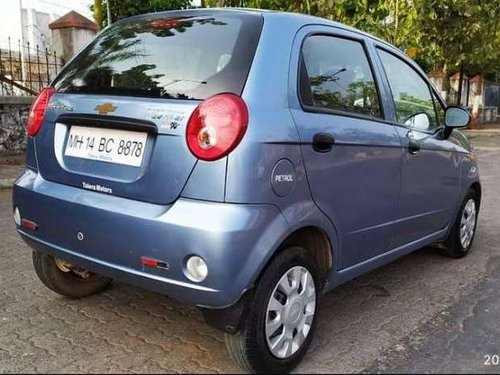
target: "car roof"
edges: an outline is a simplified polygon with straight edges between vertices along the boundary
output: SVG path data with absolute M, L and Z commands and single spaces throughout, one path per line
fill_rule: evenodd
M 299 22 L 303 23 L 303 25 L 323 25 L 333 27 L 350 32 L 358 34 L 376 41 L 389 47 L 393 49 L 397 49 L 398 48 L 381 39 L 369 33 L 365 32 L 361 30 L 345 24 L 332 20 L 316 16 L 306 14 L 290 12 L 276 11 L 271 11 L 262 14 L 265 18 L 270 17 L 274 17 L 295 19 Z
M 215 13 L 226 14 L 236 13 L 259 14 L 266 18 L 271 17 L 292 19 L 297 23 L 301 23 L 305 25 L 310 24 L 322 24 L 332 26 L 361 34 L 384 43 L 385 42 L 369 34 L 357 29 L 338 22 L 315 16 L 299 13 L 287 12 L 276 10 L 271 10 L 251 8 L 229 7 L 216 7 L 212 8 L 195 8 L 147 13 L 134 16 L 123 19 L 117 22 L 119 22 L 137 19 L 158 18 L 167 16 L 187 14 L 206 14 Z

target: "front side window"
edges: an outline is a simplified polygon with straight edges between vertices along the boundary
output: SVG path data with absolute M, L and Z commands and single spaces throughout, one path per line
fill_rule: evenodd
M 391 89 L 396 111 L 397 122 L 410 128 L 422 131 L 432 131 L 440 126 L 436 113 L 436 105 L 441 105 L 432 97 L 430 88 L 428 84 L 415 70 L 402 60 L 387 52 L 379 49 L 379 54 Z
M 304 41 L 302 49 L 302 58 L 301 99 L 305 105 L 321 108 L 355 113 L 377 117 L 381 117 L 381 113 L 377 89 L 374 80 L 366 54 L 361 43 L 351 40 L 323 35 L 314 35 L 309 37 Z
M 445 109 L 443 106 L 434 91 L 432 94 L 434 102 L 437 115 L 438 122 L 440 126 L 444 126 L 445 124 Z

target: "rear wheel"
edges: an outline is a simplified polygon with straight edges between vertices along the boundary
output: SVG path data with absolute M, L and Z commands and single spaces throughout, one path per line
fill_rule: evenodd
M 48 288 L 61 295 L 72 298 L 79 298 L 86 297 L 99 292 L 106 288 L 112 281 L 112 279 L 98 275 L 78 267 L 66 261 L 59 258 L 55 258 L 49 255 L 34 251 L 33 254 L 33 262 L 35 270 L 39 278 Z
M 442 252 L 446 255 L 455 258 L 460 258 L 465 256 L 470 252 L 475 234 L 477 222 L 479 205 L 479 198 L 476 192 L 472 188 L 467 194 L 463 202 L 449 236 L 445 243 L 445 248 Z
M 317 322 L 317 312 L 319 305 L 320 289 L 321 282 L 316 264 L 308 251 L 299 247 L 290 247 L 279 254 L 266 270 L 256 288 L 253 301 L 245 318 L 243 329 L 236 335 L 226 335 L 226 345 L 231 356 L 245 371 L 263 373 L 283 373 L 290 372 L 303 358 L 312 340 Z

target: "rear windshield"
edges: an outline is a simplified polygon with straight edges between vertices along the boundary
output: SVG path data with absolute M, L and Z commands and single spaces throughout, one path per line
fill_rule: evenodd
M 70 62 L 53 83 L 58 92 L 77 93 L 87 93 L 201 100 L 218 93 L 227 92 L 241 94 L 252 62 L 262 27 L 263 20 L 260 15 L 236 13 L 232 14 L 202 13 L 170 12 L 164 14 L 134 18 L 120 22 L 105 30 Z

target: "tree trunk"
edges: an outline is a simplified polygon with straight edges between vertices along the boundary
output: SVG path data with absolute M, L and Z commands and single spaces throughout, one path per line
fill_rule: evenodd
M 462 90 L 464 74 L 463 67 L 461 64 L 460 69 L 459 78 L 458 93 L 456 103 L 456 105 L 461 105 Z
M 449 97 L 450 89 L 449 91 L 450 85 L 450 76 L 449 76 L 447 64 L 445 63 L 443 66 L 442 71 L 443 69 L 443 76 L 442 80 L 441 89 L 444 93 L 444 98 L 446 102 L 449 102 Z
M 102 27 L 102 20 L 103 22 L 102 13 L 102 1 L 100 0 L 94 0 L 93 14 L 94 20 L 100 30 Z
M 466 84 L 467 89 L 466 96 L 466 105 L 468 108 L 469 104 L 470 87 L 470 78 L 468 78 L 467 81 L 467 86 Z

